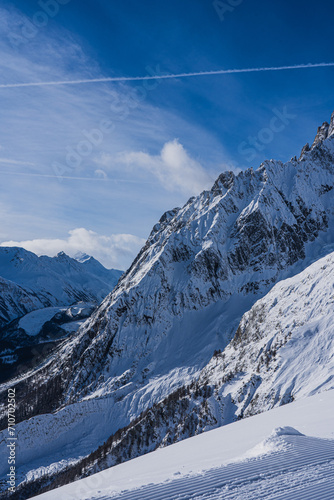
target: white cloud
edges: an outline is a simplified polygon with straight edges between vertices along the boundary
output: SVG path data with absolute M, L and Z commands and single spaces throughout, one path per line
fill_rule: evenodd
M 38 239 L 23 241 L 7 241 L 0 244 L 0 246 L 15 246 L 22 247 L 39 255 L 46 255 L 53 256 L 62 251 L 72 257 L 78 252 L 81 251 L 93 256 L 108 268 L 114 268 L 126 270 L 130 265 L 142 246 L 146 240 L 130 234 L 113 234 L 108 236 L 99 234 L 93 231 L 82 228 L 77 228 L 69 232 L 69 237 L 62 239 Z
M 175 139 L 172 141 L 165 143 L 161 151 L 160 155 L 155 156 L 142 152 L 127 152 L 119 155 L 119 161 L 133 168 L 139 168 L 148 171 L 156 177 L 166 190 L 172 191 L 179 190 L 189 195 L 193 195 L 211 187 L 214 180 L 198 161 L 192 159 L 179 141 Z

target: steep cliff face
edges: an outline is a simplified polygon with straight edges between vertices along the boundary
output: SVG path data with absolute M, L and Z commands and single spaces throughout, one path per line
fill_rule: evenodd
M 321 143 L 326 139 L 333 135 L 334 131 L 334 111 L 331 117 L 330 123 L 329 123 L 325 121 L 322 125 L 322 126 L 318 127 L 317 133 L 313 143 L 311 149 L 315 148 L 317 145 Z
M 304 154 L 312 149 L 314 149 L 317 145 L 322 143 L 325 139 L 327 139 L 333 135 L 334 133 L 334 111 L 331 116 L 331 119 L 329 125 L 326 121 L 321 125 L 323 126 L 318 127 L 317 133 L 311 147 L 310 146 L 308 142 L 304 147 L 303 147 L 301 152 L 300 159 L 303 158 Z
M 280 280 L 285 279 L 306 268 L 310 262 L 329 252 L 334 240 L 334 212 L 333 199 L 334 177 L 334 137 L 329 126 L 317 135 L 319 140 L 297 160 L 286 162 L 266 161 L 255 171 L 250 169 L 235 176 L 231 171 L 221 174 L 211 189 L 188 201 L 185 206 L 167 212 L 153 229 L 145 245 L 126 274 L 121 278 L 117 286 L 75 336 L 68 341 L 42 366 L 15 382 L 18 403 L 17 421 L 34 417 L 20 425 L 20 442 L 24 444 L 27 463 L 34 458 L 36 468 L 43 464 L 30 437 L 32 427 L 43 441 L 43 421 L 48 425 L 48 447 L 57 451 L 60 428 L 65 442 L 73 442 L 72 454 L 78 459 L 103 442 L 113 433 L 168 396 L 174 398 L 177 405 L 186 400 L 174 391 L 193 382 L 198 401 L 203 400 L 203 408 L 191 397 L 184 416 L 184 409 L 177 412 L 180 418 L 175 428 L 170 420 L 164 418 L 164 407 L 160 408 L 153 434 L 166 443 L 187 435 L 190 425 L 193 433 L 243 415 L 269 407 L 268 401 L 262 398 L 256 407 L 255 391 L 261 384 L 253 358 L 247 359 L 247 341 L 253 341 L 253 334 L 238 334 L 227 349 L 243 315 Z M 222 392 L 220 383 L 206 366 L 216 348 L 229 353 L 232 374 L 224 373 L 224 359 L 214 358 L 222 365 L 217 369 L 224 379 L 238 377 L 242 371 L 242 363 L 252 362 L 249 377 L 242 378 L 242 392 L 236 396 Z M 211 406 L 210 393 L 215 389 L 202 387 L 216 386 L 220 392 Z M 171 420 L 176 407 L 165 405 Z M 200 386 L 196 381 L 201 369 L 207 370 L 200 375 Z M 95 430 L 102 413 L 104 421 Z M 201 424 L 195 424 L 196 415 L 200 415 Z M 217 404 L 225 407 L 224 411 L 217 411 Z M 83 434 L 92 436 L 88 443 Z M 276 401 L 285 402 L 281 394 Z M 165 433 L 163 425 L 172 429 Z M 285 342 L 284 337 L 277 342 Z

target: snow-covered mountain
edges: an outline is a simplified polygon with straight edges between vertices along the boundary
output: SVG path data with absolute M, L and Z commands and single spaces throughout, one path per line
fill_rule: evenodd
M 250 169 L 235 176 L 230 172 L 221 175 L 211 190 L 189 200 L 185 207 L 167 212 L 153 229 L 148 241 L 114 291 L 102 304 L 97 314 L 78 337 L 77 367 L 69 395 L 72 401 L 100 389 L 110 392 L 121 376 L 123 385 L 167 372 L 176 367 L 201 367 L 215 348 L 225 348 L 242 314 L 277 281 L 294 273 L 321 252 L 323 245 L 334 242 L 333 224 L 334 148 L 334 133 L 328 138 L 329 124 L 326 137 L 319 141 L 319 131 L 311 151 L 304 153 L 300 161 L 293 160 L 285 164 L 273 161 L 264 162 L 256 172 Z
M 250 169 L 235 176 L 230 172 L 222 174 L 211 189 L 192 199 L 183 207 L 166 213 L 152 231 L 145 245 L 128 271 L 122 277 L 112 294 L 105 299 L 92 319 L 84 325 L 79 334 L 61 353 L 63 367 L 71 366 L 70 380 L 63 376 L 60 400 L 73 402 L 87 395 L 111 393 L 122 386 L 135 387 L 145 384 L 151 378 L 164 375 L 182 367 L 192 370 L 202 368 L 217 348 L 224 349 L 245 312 L 278 281 L 304 268 L 311 260 L 320 256 L 324 246 L 333 243 L 334 134 L 316 144 L 298 160 L 294 159 L 287 163 L 267 161 L 256 170 Z
M 312 264 L 301 273 L 278 283 L 243 316 L 233 340 L 222 353 L 216 352 L 209 362 L 192 382 L 178 389 L 143 412 L 127 426 L 115 432 L 119 411 L 110 398 L 99 400 L 94 398 L 72 405 L 68 405 L 54 414 L 38 416 L 17 425 L 18 453 L 20 457 L 22 478 L 26 476 L 27 485 L 21 493 L 38 491 L 47 485 L 52 477 L 55 484 L 73 480 L 80 474 L 84 475 L 98 471 L 192 436 L 264 411 L 334 388 L 334 252 Z M 4 456 L 0 463 L 0 469 L 4 475 L 7 464 Z M 33 480 L 38 481 L 33 490 L 28 482 Z M 65 442 L 70 451 L 65 455 L 64 450 Z M 5 444 L 6 431 L 1 436 Z
M 76 465 L 87 472 L 125 460 L 199 432 L 331 387 L 333 370 L 330 346 L 333 328 L 332 315 L 325 315 L 333 293 L 333 254 L 307 268 L 334 249 L 334 114 L 330 123 L 321 127 L 311 148 L 305 147 L 299 160 L 295 158 L 285 164 L 271 160 L 263 163 L 257 170 L 250 169 L 235 176 L 231 171 L 221 174 L 211 189 L 188 201 L 184 207 L 167 212 L 153 229 L 144 247 L 116 287 L 79 331 L 39 368 L 11 384 L 16 386 L 18 431 L 21 454 L 21 477 L 36 479 L 63 469 L 69 478 Z M 316 364 L 311 384 L 307 382 L 308 368 Z M 7 385 L 1 387 L 6 398 Z M 5 405 L 0 410 L 5 418 Z M 298 360 L 291 365 L 287 360 Z
M 154 449 L 160 445 L 168 445 L 188 437 L 237 420 L 334 388 L 334 252 L 307 267 L 302 273 L 278 283 L 244 315 L 232 341 L 221 353 L 217 351 L 195 381 L 179 389 L 141 415 L 136 421 L 123 430 L 117 441 L 111 439 L 104 454 L 104 463 L 115 465 L 119 453 L 125 453 L 124 458 L 128 459 Z M 129 436 L 133 437 L 129 447 Z
M 71 258 L 62 252 L 52 258 L 45 256 L 40 257 L 22 248 L 12 247 L 0 247 L 0 327 L 12 320 L 34 310 L 45 307 L 69 305 L 79 301 L 94 302 L 99 303 L 113 289 L 122 273 L 121 271 L 105 269 L 100 263 L 91 257 L 81 262 Z

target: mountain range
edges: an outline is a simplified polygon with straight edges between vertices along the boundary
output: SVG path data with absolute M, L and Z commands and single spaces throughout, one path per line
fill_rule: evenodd
M 56 257 L 38 256 L 33 253 L 17 247 L 0 247 L 0 383 L 31 367 L 38 365 L 65 337 L 77 331 L 83 320 L 89 316 L 107 294 L 113 289 L 121 275 L 121 271 L 105 269 L 95 258 L 81 253 L 74 259 L 61 252 Z
M 312 145 L 304 147 L 299 158 L 295 157 L 288 162 L 264 161 L 257 170 L 249 169 L 236 175 L 231 172 L 222 172 L 211 189 L 189 199 L 184 206 L 166 212 L 152 230 L 146 243 L 130 267 L 90 317 L 41 364 L 0 387 L 2 429 L 6 428 L 6 400 L 8 387 L 15 387 L 17 400 L 18 478 L 23 483 L 16 493 L 17 498 L 41 492 L 202 432 L 334 387 L 333 340 L 334 202 L 334 112 L 330 121 L 321 126 Z M 41 278 L 39 285 L 38 300 L 47 300 L 52 293 Z M 72 285 L 63 293 L 77 300 L 88 300 Z M 37 278 L 27 268 L 25 283 L 31 291 Z M 18 256 L 12 276 L 19 282 L 20 253 L 17 249 Z M 1 475 L 6 476 L 5 456 L 0 462 Z M 60 255 L 56 258 L 58 266 L 66 256 Z M 0 437 L 5 444 L 6 430 Z
M 69 305 L 79 301 L 94 302 L 99 303 L 112 289 L 116 284 L 122 273 L 121 271 L 105 269 L 95 258 L 80 254 L 77 259 L 70 258 L 63 252 L 58 253 L 57 257 L 39 256 L 22 248 L 14 247 L 0 247 L 0 327 L 16 318 L 34 310 L 46 307 Z

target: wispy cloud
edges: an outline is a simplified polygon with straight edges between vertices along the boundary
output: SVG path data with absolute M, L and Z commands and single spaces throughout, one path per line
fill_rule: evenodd
M 133 184 L 152 184 L 154 181 L 143 181 L 134 179 L 116 178 L 109 178 L 106 173 L 102 169 L 98 169 L 94 171 L 95 177 L 91 177 L 69 176 L 64 175 L 60 178 L 63 180 L 69 180 L 93 182 L 97 181 L 98 182 L 104 181 L 111 182 L 116 184 L 120 183 Z M 0 171 L 1 175 L 6 176 L 10 176 L 37 177 L 49 179 L 59 179 L 59 176 L 51 174 L 47 174 L 28 172 L 4 171 Z M 12 164 L 19 165 L 29 165 L 34 166 L 34 164 L 27 162 L 11 162 Z
M 125 81 L 111 86 L 73 88 L 69 86 L 51 86 L 43 88 L 8 88 L 8 92 L 0 92 L 0 101 L 3 119 L 0 125 L 0 136 L 3 147 L 2 156 L 7 161 L 0 162 L 0 166 L 6 163 L 13 169 L 3 169 L 3 173 L 15 175 L 22 178 L 29 173 L 51 179 L 57 179 L 59 175 L 52 166 L 55 162 L 66 166 L 62 179 L 101 179 L 106 177 L 94 164 L 94 157 L 102 153 L 115 155 L 121 151 L 138 149 L 143 145 L 151 151 L 156 150 L 173 135 L 183 131 L 183 136 L 192 136 L 194 144 L 198 144 L 196 137 L 202 135 L 210 150 L 219 150 L 219 142 L 194 124 L 184 123 L 182 119 L 169 111 L 152 105 L 148 99 L 133 101 L 137 91 L 143 90 L 143 86 L 134 87 L 127 86 Z M 32 80 L 42 80 L 46 74 L 57 82 L 65 81 L 65 77 L 77 81 L 91 80 L 90 76 L 102 74 L 98 64 L 86 55 L 84 47 L 65 30 L 52 30 L 52 38 L 47 30 L 41 30 L 33 40 L 16 50 L 8 42 L 8 32 L 15 32 L 16 27 L 25 22 L 25 16 L 13 8 L 9 15 L 5 9 L 0 8 L 0 26 L 4 29 L 0 38 L 0 55 L 1 85 L 5 85 L 4 80 L 15 80 L 20 84 Z M 70 169 L 66 163 L 66 157 L 69 150 L 77 149 L 87 138 L 83 133 L 98 128 L 102 120 L 108 120 L 114 123 L 110 133 L 104 134 L 103 141 L 98 145 L 94 145 L 92 155 L 83 157 L 79 166 Z M 15 166 L 25 165 L 26 169 L 18 171 Z M 148 88 L 155 88 L 152 82 Z M 212 147 L 215 142 L 216 148 Z
M 154 175 L 165 189 L 172 191 L 179 190 L 188 195 L 194 195 L 212 186 L 214 180 L 198 161 L 193 159 L 178 140 L 174 140 L 166 143 L 162 149 L 160 155 L 153 155 L 143 152 L 127 152 L 119 155 L 118 160 L 134 169 L 142 169 Z M 103 161 L 108 162 L 107 157 Z
M 77 228 L 69 232 L 69 237 L 62 239 L 38 239 L 22 241 L 7 241 L 0 244 L 0 246 L 17 246 L 22 247 L 39 255 L 46 255 L 53 256 L 62 251 L 73 257 L 77 252 L 84 252 L 95 257 L 108 268 L 125 269 L 129 266 L 146 240 L 130 234 L 120 234 L 102 235 L 90 230 L 83 228 Z

